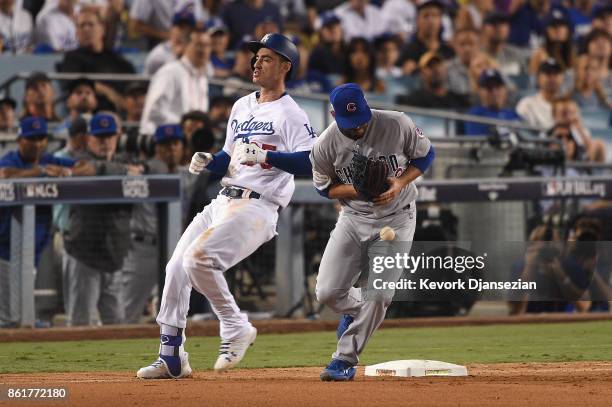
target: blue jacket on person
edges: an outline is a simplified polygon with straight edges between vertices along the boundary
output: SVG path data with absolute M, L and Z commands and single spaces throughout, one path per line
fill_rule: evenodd
M 502 120 L 521 120 L 520 116 L 512 109 L 506 109 L 496 110 L 480 106 L 473 106 L 467 113 L 467 114 Z M 490 131 L 490 125 L 486 124 L 471 122 L 465 122 L 464 135 L 477 136 L 484 135 L 488 135 Z
M 52 220 L 52 213 L 51 206 L 36 206 L 35 231 L 35 264 L 38 264 L 42 252 L 49 240 L 50 236 L 50 228 Z M 0 207 L 0 258 L 10 261 L 11 227 L 11 221 L 12 207 Z M 18 151 L 13 151 L 8 153 L 0 159 L 0 168 L 6 168 L 27 169 L 32 168 L 32 164 L 28 162 L 23 161 Z M 61 158 L 45 153 L 40 158 L 38 165 L 45 165 L 50 164 L 67 167 L 71 167 L 75 165 L 76 161 L 69 158 Z

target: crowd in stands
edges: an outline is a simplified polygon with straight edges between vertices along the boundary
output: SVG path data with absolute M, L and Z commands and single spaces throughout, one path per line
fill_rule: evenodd
M 522 122 L 540 130 L 543 136 L 562 140 L 568 159 L 603 162 L 612 155 L 584 121 L 585 114 L 603 117 L 612 127 L 612 5 L 604 0 L 177 0 L 0 0 L 0 57 L 27 54 L 61 54 L 56 72 L 86 74 L 147 74 L 149 81 L 94 80 L 83 77 L 75 80 L 52 82 L 46 73 L 33 72 L 26 81 L 23 96 L 17 100 L 0 95 L 0 132 L 18 133 L 17 149 L 0 160 L 0 177 L 183 173 L 193 151 L 217 151 L 222 145 L 232 104 L 241 93 L 240 84 L 251 83 L 251 54 L 245 43 L 271 32 L 283 32 L 291 37 L 301 53 L 296 78 L 287 84 L 290 91 L 327 92 L 339 83 L 356 82 L 367 92 L 368 100 L 471 114 L 476 116 Z M 37 257 L 50 240 L 51 224 L 61 234 L 63 259 L 65 305 L 71 325 L 136 321 L 156 280 L 146 277 L 146 270 L 156 269 L 156 209 L 143 204 L 136 208 L 63 206 L 53 212 L 37 211 Z M 193 217 L 209 198 L 210 173 L 196 178 L 186 177 L 185 217 Z M 7 266 L 10 220 L 8 210 L 3 210 L 0 269 Z M 466 121 L 458 133 L 475 136 L 488 135 L 492 126 Z M 118 285 L 131 285 L 136 281 L 147 281 L 144 297 L 129 293 L 124 299 Z M 142 67 L 134 67 L 127 56 L 133 52 L 147 54 Z M 93 237 L 78 235 L 89 229 L 88 223 L 109 234 Z M 50 139 L 66 140 L 59 151 L 46 152 Z M 226 81 L 222 89 L 211 87 L 211 78 Z M 117 281 L 121 269 L 128 283 Z M 128 297 L 133 303 L 126 308 L 122 305 Z M 91 294 L 78 296 L 85 286 Z

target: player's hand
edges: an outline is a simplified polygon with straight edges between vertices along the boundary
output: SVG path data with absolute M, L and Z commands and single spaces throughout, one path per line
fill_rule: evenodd
M 61 166 L 50 164 L 48 164 L 43 167 L 45 175 L 49 177 L 60 177 L 64 175 L 64 168 Z
M 234 150 L 234 155 L 236 156 L 236 160 L 241 164 L 250 165 L 266 163 L 267 155 L 267 151 L 262 149 L 257 145 L 253 143 L 238 143 Z
M 196 152 L 192 157 L 191 162 L 189 168 L 189 173 L 196 175 L 200 173 L 213 159 L 212 154 L 205 152 Z
M 389 177 L 387 179 L 390 187 L 383 193 L 377 197 L 373 199 L 374 204 L 378 206 L 381 205 L 385 205 L 393 201 L 400 193 L 405 186 L 403 182 L 399 179 L 395 177 Z

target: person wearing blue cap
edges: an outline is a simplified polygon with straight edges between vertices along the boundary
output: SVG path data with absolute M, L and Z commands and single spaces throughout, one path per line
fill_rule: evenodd
M 156 45 L 148 54 L 145 60 L 144 73 L 150 75 L 155 74 L 165 63 L 178 59 L 183 54 L 188 43 L 191 32 L 196 28 L 196 22 L 194 14 L 186 9 L 175 13 L 172 22 L 172 26 L 169 31 L 169 36 L 167 40 Z
M 480 104 L 471 108 L 468 112 L 468 114 L 490 118 L 506 120 L 522 120 L 515 110 L 507 107 L 508 95 L 507 87 L 501 74 L 498 70 L 490 68 L 484 70 L 480 75 L 478 81 L 478 95 Z M 465 135 L 487 136 L 490 132 L 490 125 L 472 122 L 466 122 L 464 131 Z
M 343 40 L 343 33 L 340 19 L 333 11 L 329 11 L 320 15 L 316 26 L 319 26 L 319 42 L 310 54 L 308 62 L 308 74 L 310 78 L 314 77 L 324 79 L 323 77 L 327 75 L 339 75 L 344 71 L 345 51 L 345 46 Z
M 93 175 L 93 167 L 89 163 L 66 158 L 58 158 L 46 152 L 49 135 L 45 119 L 38 117 L 26 117 L 21 120 L 17 142 L 18 146 L 17 151 L 12 151 L 3 156 L 0 160 L 0 178 L 68 177 L 74 175 Z M 35 265 L 39 262 L 40 256 L 50 239 L 50 229 L 52 217 L 51 206 L 37 206 L 35 222 Z M 4 269 L 8 270 L 8 263 L 11 251 L 11 218 L 12 208 L 0 208 L 0 275 L 4 275 Z M 2 292 L 2 288 L 10 286 L 3 281 L 0 281 L 0 298 L 8 298 L 8 294 Z M 0 314 L 0 325 L 3 318 Z
M 62 263 L 64 295 L 64 305 L 69 326 L 85 325 L 114 324 L 123 322 L 124 316 L 122 267 L 130 245 L 130 231 L 131 207 L 124 205 L 70 205 L 68 220 L 63 234 L 64 248 Z M 90 120 L 87 138 L 87 151 L 75 152 L 75 157 L 86 159 L 92 162 L 96 175 L 141 175 L 145 168 L 141 165 L 129 164 L 130 158 L 115 154 L 120 126 L 114 114 L 101 112 L 97 114 Z
M 359 358 L 368 341 L 385 317 L 386 310 L 391 302 L 393 292 L 381 291 L 380 295 L 365 302 L 361 290 L 352 286 L 361 272 L 362 242 L 382 239 L 382 226 L 389 226 L 394 232 L 395 239 L 404 242 L 412 241 L 416 224 L 416 211 L 415 202 L 418 193 L 413 181 L 427 170 L 434 158 L 434 150 L 429 140 L 406 114 L 399 112 L 370 109 L 361 88 L 353 82 L 336 87 L 330 95 L 335 121 L 318 137 L 310 156 L 313 167 L 313 182 L 319 194 L 330 199 L 338 199 L 343 208 L 321 260 L 316 285 L 317 300 L 343 316 L 337 330 L 338 344 L 331 361 L 319 376 L 323 381 L 345 381 L 354 379 Z M 356 154 L 367 157 L 384 160 L 388 169 L 387 190 L 378 196 L 368 196 L 362 190 L 361 186 L 355 185 L 356 169 L 352 164 Z M 393 281 L 400 276 L 385 275 L 385 281 Z
M 131 324 L 139 323 L 152 292 L 158 281 L 159 261 L 158 216 L 157 205 L 153 203 L 142 203 L 134 205 L 130 222 L 131 238 L 130 250 L 128 254 L 122 270 L 124 286 L 125 323 Z M 146 161 L 147 174 L 179 173 L 185 141 L 180 124 L 165 124 L 158 127 L 154 135 L 155 145 L 155 154 L 153 158 Z M 185 197 L 190 184 L 190 180 L 185 177 L 182 184 Z M 180 174 L 188 176 L 186 169 Z

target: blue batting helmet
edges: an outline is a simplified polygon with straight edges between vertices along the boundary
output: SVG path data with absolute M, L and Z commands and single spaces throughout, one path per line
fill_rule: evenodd
M 259 41 L 250 41 L 247 46 L 250 51 L 256 54 L 261 48 L 267 48 L 282 56 L 291 63 L 291 67 L 287 79 L 294 79 L 299 65 L 299 52 L 295 44 L 290 39 L 283 35 L 278 33 L 268 33 Z M 253 58 L 251 62 L 251 66 L 254 67 L 255 58 Z

